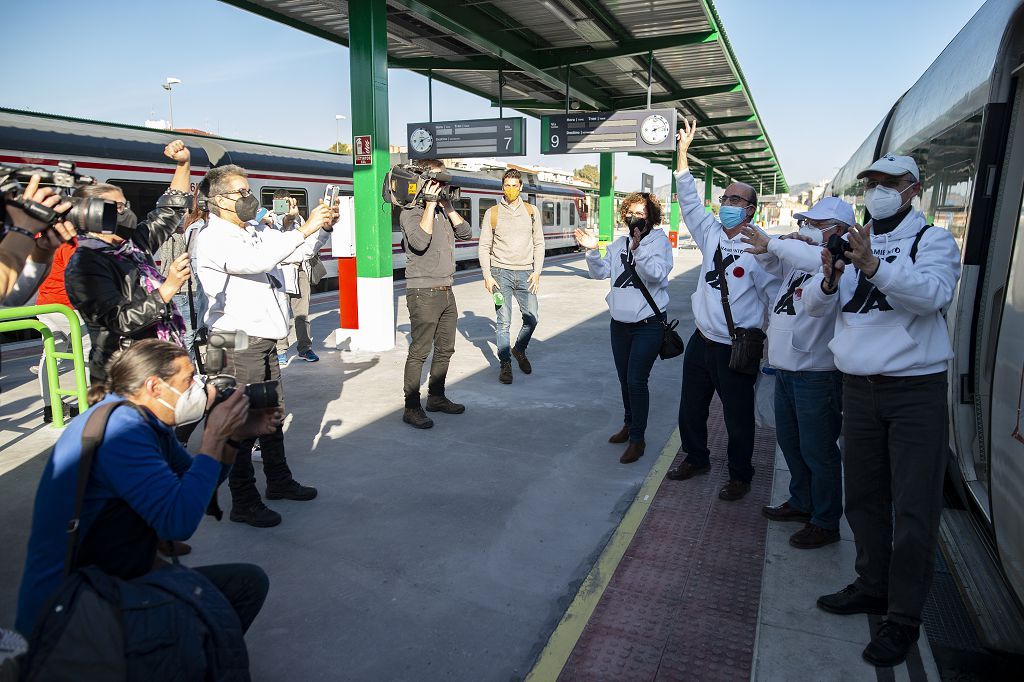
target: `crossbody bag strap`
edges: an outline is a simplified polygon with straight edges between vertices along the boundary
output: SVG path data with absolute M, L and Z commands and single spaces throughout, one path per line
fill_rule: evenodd
M 730 338 L 735 338 L 735 326 L 728 298 L 728 285 L 722 255 L 720 247 L 717 247 L 714 256 L 714 262 L 718 275 L 720 286 L 721 300 L 726 320 Z
M 82 508 L 95 454 L 103 439 L 110 416 L 117 407 L 132 403 L 124 400 L 104 404 L 96 408 L 89 416 L 82 433 L 80 458 L 77 475 L 77 482 L 73 516 L 69 521 L 67 529 L 68 541 L 65 555 L 64 574 L 69 575 L 73 569 L 77 551 L 79 527 Z
M 634 264 L 630 262 L 628 253 L 625 260 L 625 267 L 630 273 L 636 285 L 646 300 L 648 304 L 654 313 L 660 316 L 664 316 L 664 312 L 660 310 L 648 289 L 636 270 Z
M 910 258 L 912 262 L 916 263 L 916 259 L 920 242 L 924 234 L 932 225 L 929 224 L 924 226 L 917 234 L 910 250 Z

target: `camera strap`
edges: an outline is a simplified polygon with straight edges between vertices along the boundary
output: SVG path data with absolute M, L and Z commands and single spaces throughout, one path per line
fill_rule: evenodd
M 714 256 L 714 262 L 717 272 L 720 285 L 721 300 L 726 320 L 730 338 L 736 339 L 736 330 L 728 298 L 728 285 L 720 246 L 716 248 Z

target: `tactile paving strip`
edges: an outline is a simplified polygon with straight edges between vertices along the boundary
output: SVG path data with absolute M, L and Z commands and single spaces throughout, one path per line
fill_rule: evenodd
M 753 459 L 756 472 L 750 493 L 740 502 L 719 501 L 717 493 L 727 479 L 726 456 L 727 438 L 719 400 L 715 399 L 709 419 L 710 474 L 686 481 L 663 481 L 646 515 L 560 675 L 563 681 L 737 680 L 750 678 L 764 558 L 767 522 L 759 511 L 770 499 L 776 438 L 772 430 L 758 430 Z

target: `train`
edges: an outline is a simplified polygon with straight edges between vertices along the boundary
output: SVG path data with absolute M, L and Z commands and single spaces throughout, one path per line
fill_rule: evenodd
M 179 130 L 172 131 L 0 108 L 0 163 L 37 165 L 54 169 L 59 161 L 73 161 L 78 169 L 102 182 L 118 184 L 140 218 L 153 207 L 168 185 L 174 167 L 162 153 L 163 147 L 172 139 L 183 139 L 192 152 L 192 191 L 211 167 L 235 163 L 247 170 L 250 184 L 264 208 L 271 209 L 274 191 L 284 189 L 297 200 L 303 214 L 322 197 L 328 184 L 341 185 L 343 195 L 352 195 L 352 164 L 342 160 L 349 158 L 330 152 L 244 141 Z M 573 233 L 577 226 L 586 230 L 593 200 L 582 189 L 569 185 L 539 181 L 531 174 L 524 174 L 523 198 L 537 207 L 543 227 L 548 255 L 578 249 Z M 453 184 L 461 187 L 461 197 L 453 206 L 473 228 L 473 240 L 457 242 L 456 259 L 459 268 L 476 264 L 480 222 L 485 211 L 502 197 L 501 177 L 479 172 L 452 170 Z M 404 273 L 405 259 L 398 220 L 400 209 L 392 208 L 393 269 L 398 277 Z M 329 272 L 318 287 L 319 291 L 337 287 L 337 265 L 328 246 L 320 253 Z
M 920 166 L 923 186 L 919 207 L 933 225 L 950 231 L 962 250 L 962 276 L 946 316 L 955 354 L 949 369 L 950 455 L 949 470 L 950 498 L 961 504 L 943 516 L 943 551 L 975 616 L 987 647 L 1024 653 L 1024 619 L 1020 607 L 1024 599 L 1024 292 L 1024 57 L 1024 3 L 1019 0 L 988 0 L 916 82 L 890 109 L 826 188 L 826 196 L 839 196 L 854 205 L 864 219 L 864 188 L 855 175 L 885 153 L 914 156 Z M 1011 595 L 1000 604 L 990 603 L 1000 599 L 1002 586 Z

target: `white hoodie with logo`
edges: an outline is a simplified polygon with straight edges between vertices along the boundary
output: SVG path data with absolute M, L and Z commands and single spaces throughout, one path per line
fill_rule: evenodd
M 641 241 L 637 249 L 631 253 L 629 249 L 631 238 L 623 236 L 608 244 L 605 255 L 601 256 L 598 250 L 588 250 L 585 259 L 592 279 L 611 278 L 611 289 L 606 298 L 612 318 L 617 321 L 627 323 L 639 322 L 666 310 L 669 302 L 668 287 L 668 276 L 673 266 L 672 249 L 667 236 L 662 229 L 652 229 Z M 625 267 L 626 258 L 631 258 L 635 269 L 661 311 L 652 311 L 644 296 Z
M 697 288 L 691 298 L 696 326 L 707 339 L 723 344 L 732 345 L 724 312 L 714 257 L 717 248 L 721 249 L 729 294 L 730 308 L 736 327 L 763 328 L 770 299 L 779 286 L 781 270 L 771 258 L 763 260 L 747 252 L 749 245 L 741 241 L 741 233 L 731 240 L 727 236 L 723 226 L 711 212 L 706 211 L 696 189 L 694 179 L 689 171 L 675 172 L 677 191 L 684 222 L 703 256 Z
M 877 272 L 870 280 L 850 264 L 846 266 L 837 292 L 827 296 L 821 289 L 823 274 L 819 273 L 803 287 L 803 301 L 809 315 L 832 318 L 836 313 L 834 337 L 830 345 L 837 368 L 851 375 L 919 376 L 945 371 L 953 353 L 943 312 L 950 303 L 960 274 L 960 252 L 952 235 L 945 229 L 929 226 L 920 239 L 915 261 L 910 260 L 912 245 L 927 221 L 919 211 L 913 209 L 896 228 L 887 234 L 871 236 L 872 251 L 880 261 Z

